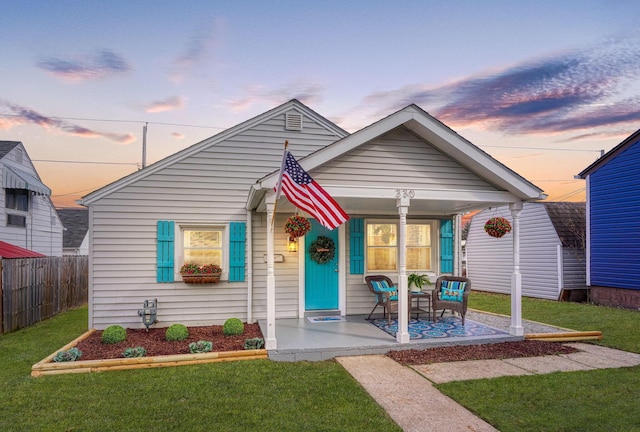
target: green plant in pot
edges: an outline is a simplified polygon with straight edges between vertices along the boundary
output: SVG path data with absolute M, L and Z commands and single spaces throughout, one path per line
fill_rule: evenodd
M 422 291 L 422 288 L 424 285 L 431 286 L 432 284 L 427 275 L 423 275 L 415 273 L 411 273 L 408 277 L 408 286 L 411 291 L 416 292 Z

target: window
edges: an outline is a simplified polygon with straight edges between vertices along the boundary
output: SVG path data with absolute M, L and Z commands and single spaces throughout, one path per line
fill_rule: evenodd
M 366 225 L 366 254 L 367 272 L 391 272 L 398 271 L 398 249 L 397 238 L 398 222 L 371 222 Z M 432 242 L 433 235 L 436 225 L 434 221 L 422 221 L 418 222 L 407 222 L 406 229 L 406 257 L 407 271 L 428 271 L 435 267 Z
M 12 214 L 7 214 L 7 226 L 22 227 L 26 227 L 26 218 L 27 217 L 18 215 Z
M 5 189 L 5 208 L 28 212 L 29 208 L 29 191 L 22 189 Z
M 185 228 L 182 230 L 183 236 L 183 263 L 187 263 L 200 265 L 211 264 L 217 264 L 224 268 L 223 262 L 224 256 L 223 250 L 224 240 L 224 228 L 213 227 L 215 228 Z

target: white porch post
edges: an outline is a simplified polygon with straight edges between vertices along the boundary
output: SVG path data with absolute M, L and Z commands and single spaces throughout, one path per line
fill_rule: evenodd
M 274 203 L 267 203 L 266 204 L 267 211 L 266 215 L 267 247 L 267 337 L 265 343 L 265 349 L 270 350 L 277 349 L 277 344 L 275 326 L 275 283 L 274 260 L 274 235 L 272 221 L 274 214 Z
M 522 279 L 520 271 L 520 216 L 523 206 L 523 202 L 517 202 L 509 205 L 513 220 L 513 271 L 511 285 L 511 319 L 510 334 L 514 336 L 520 336 L 524 335 L 524 330 L 522 324 Z
M 398 237 L 398 246 L 399 250 L 398 257 L 399 267 L 398 284 L 398 330 L 396 334 L 396 340 L 400 343 L 410 343 L 410 336 L 408 332 L 408 318 L 409 314 L 408 307 L 408 284 L 406 270 L 406 218 L 411 198 L 414 194 L 414 190 L 397 190 L 396 194 L 398 211 L 400 219 Z

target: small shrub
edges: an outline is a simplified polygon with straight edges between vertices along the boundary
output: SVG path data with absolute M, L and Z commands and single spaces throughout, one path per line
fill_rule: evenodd
M 264 339 L 262 338 L 256 338 L 245 339 L 244 348 L 246 350 L 255 350 L 263 348 L 264 344 Z
M 230 336 L 243 334 L 244 330 L 244 324 L 240 319 L 236 318 L 230 318 L 226 320 L 223 326 L 223 332 L 225 336 Z
M 144 357 L 146 354 L 146 350 L 144 347 L 138 346 L 139 347 L 125 349 L 122 355 L 126 358 L 131 358 Z
M 113 325 L 108 327 L 103 331 L 101 339 L 102 343 L 109 344 L 113 344 L 121 342 L 125 340 L 127 336 L 126 329 L 121 326 L 117 325 Z
M 75 361 L 81 357 L 83 353 L 79 349 L 75 347 L 65 351 L 61 351 L 56 354 L 53 359 L 54 362 L 68 362 Z
M 190 343 L 189 348 L 191 353 L 204 353 L 212 351 L 213 347 L 213 343 L 210 341 L 201 340 L 199 341 Z
M 188 338 L 189 334 L 187 327 L 182 324 L 174 324 L 168 327 L 166 331 L 165 336 L 168 341 L 180 341 L 184 340 Z

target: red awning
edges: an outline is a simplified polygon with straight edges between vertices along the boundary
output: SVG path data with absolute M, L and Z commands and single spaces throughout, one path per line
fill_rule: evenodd
M 46 257 L 46 255 L 23 248 L 9 244 L 0 240 L 0 258 L 10 259 L 11 258 L 29 258 Z

